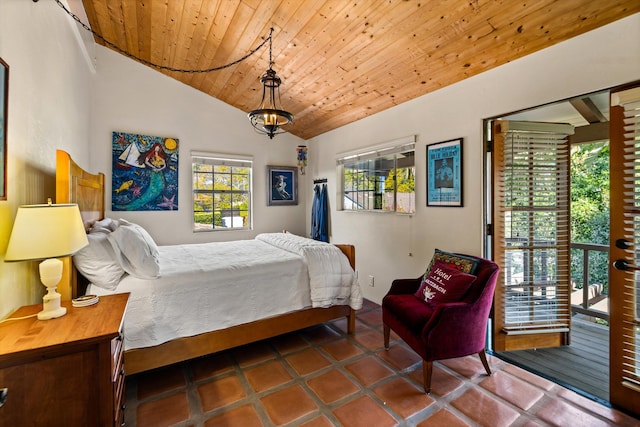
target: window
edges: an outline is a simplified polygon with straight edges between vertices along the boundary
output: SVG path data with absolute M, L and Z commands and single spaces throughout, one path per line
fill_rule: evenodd
M 570 292 L 569 168 L 570 152 L 569 136 L 575 132 L 573 126 L 568 124 L 541 123 L 496 120 L 491 127 L 494 145 L 493 170 L 494 189 L 493 193 L 495 260 L 501 267 L 501 275 L 494 296 L 494 350 L 505 351 L 537 347 L 541 348 L 566 344 L 571 321 Z
M 194 232 L 239 229 L 251 229 L 251 216 L 252 160 L 250 158 L 232 157 L 225 155 L 220 155 L 200 153 L 192 153 L 193 203 Z
M 339 203 L 343 210 L 366 211 L 383 211 L 405 213 L 415 213 L 415 138 L 411 136 L 385 145 L 376 147 L 360 152 L 341 155 L 337 160 L 338 175 L 342 177 L 342 194 Z

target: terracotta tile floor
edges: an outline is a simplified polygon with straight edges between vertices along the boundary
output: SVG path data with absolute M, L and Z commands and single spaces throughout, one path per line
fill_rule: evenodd
M 383 350 L 380 306 L 365 300 L 365 307 L 358 313 L 357 332 L 355 336 L 346 335 L 346 322 L 341 320 L 191 361 L 132 376 L 127 379 L 126 425 L 139 427 L 186 426 L 208 427 L 299 426 L 311 427 L 458 426 L 640 426 L 640 421 L 582 396 L 494 357 L 488 357 L 494 374 L 487 377 L 478 358 L 474 356 L 435 362 L 431 395 L 425 395 L 422 389 L 421 359 L 393 334 L 390 351 Z

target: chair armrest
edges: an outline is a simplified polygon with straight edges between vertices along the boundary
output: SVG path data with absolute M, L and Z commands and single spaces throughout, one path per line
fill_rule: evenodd
M 488 315 L 481 305 L 476 303 L 455 302 L 443 304 L 437 308 L 435 313 L 423 329 L 422 334 L 423 341 L 429 343 L 431 355 L 435 360 L 461 356 L 476 353 L 485 348 L 486 334 Z
M 469 308 L 471 304 L 463 302 L 452 302 L 450 303 L 443 303 L 437 306 L 431 317 L 423 328 L 423 334 L 426 338 L 426 334 L 431 332 L 434 328 L 439 327 L 440 322 L 454 317 L 456 320 L 465 318 L 468 314 Z M 452 315 L 457 312 L 457 317 Z
M 387 294 L 388 295 L 407 294 L 411 294 L 416 293 L 422 281 L 422 276 L 414 279 L 397 279 L 392 282 L 391 287 Z

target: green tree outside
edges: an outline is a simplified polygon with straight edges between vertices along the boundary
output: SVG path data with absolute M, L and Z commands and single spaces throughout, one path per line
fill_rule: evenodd
M 609 209 L 610 203 L 609 168 L 609 141 L 572 145 L 571 156 L 571 242 L 609 245 Z M 598 252 L 592 252 L 590 258 L 589 284 L 603 284 L 604 294 L 608 294 L 608 253 Z M 582 279 L 582 250 L 572 250 L 572 279 L 580 290 L 583 286 Z

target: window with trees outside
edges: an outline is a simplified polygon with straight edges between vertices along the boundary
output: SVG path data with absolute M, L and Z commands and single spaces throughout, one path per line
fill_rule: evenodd
M 251 223 L 252 159 L 199 153 L 192 154 L 193 210 L 194 228 L 195 232 L 240 229 L 251 229 Z
M 382 211 L 404 213 L 415 213 L 415 138 L 411 136 L 391 143 L 354 153 L 341 155 L 337 160 L 338 174 L 342 179 L 342 196 L 340 202 L 343 210 L 366 211 Z

